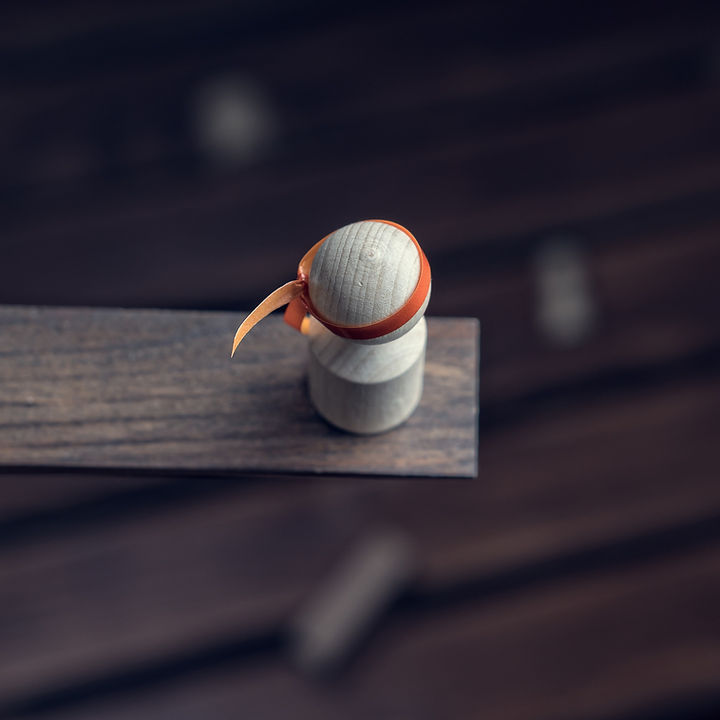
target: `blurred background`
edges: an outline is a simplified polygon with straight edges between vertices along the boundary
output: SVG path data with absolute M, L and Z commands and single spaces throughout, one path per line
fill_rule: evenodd
M 194 478 L 3 470 L 0 484 L 0 715 L 81 718 L 708 718 L 720 716 L 720 487 L 718 476 L 720 361 L 720 4 L 707 2 L 558 2 L 327 3 L 196 0 L 134 3 L 6 1 L 0 10 L 0 303 L 247 310 L 294 273 L 301 254 L 329 231 L 358 219 L 385 217 L 409 227 L 423 245 L 434 271 L 429 315 L 478 316 L 482 325 L 479 477 L 473 481 L 328 478 Z M 356 642 L 320 677 L 305 665 L 290 628 L 326 581 L 370 547 L 392 558 L 386 608 L 358 625 Z

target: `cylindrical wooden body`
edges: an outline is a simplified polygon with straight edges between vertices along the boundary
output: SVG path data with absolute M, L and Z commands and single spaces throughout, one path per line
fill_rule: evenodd
M 311 398 L 318 412 L 330 423 L 344 430 L 364 434 L 379 433 L 395 427 L 405 421 L 417 407 L 422 394 L 427 327 L 425 319 L 421 318 L 409 332 L 391 342 L 377 345 L 354 342 L 338 337 L 317 324 L 310 336 L 309 389 Z

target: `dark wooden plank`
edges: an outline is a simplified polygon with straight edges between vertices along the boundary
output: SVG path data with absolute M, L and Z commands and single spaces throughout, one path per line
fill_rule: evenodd
M 482 577 L 539 562 L 544 558 L 567 555 L 680 524 L 720 512 L 720 490 L 715 483 L 720 467 L 714 448 L 720 422 L 720 408 L 716 400 L 720 380 L 703 377 L 647 391 L 630 392 L 626 397 L 609 396 L 562 410 L 558 407 L 529 416 L 520 426 L 481 435 L 479 460 L 481 483 L 455 484 L 451 492 L 423 482 L 411 493 L 398 486 L 386 487 L 378 509 L 386 523 L 404 528 L 416 541 L 425 563 L 429 588 L 454 583 L 470 576 Z
M 613 28 L 598 37 L 568 37 L 558 46 L 512 52 L 500 52 L 478 42 L 455 42 L 438 54 L 429 53 L 425 44 L 415 41 L 400 49 L 396 30 L 388 22 L 335 25 L 290 37 L 270 37 L 259 43 L 232 44 L 222 52 L 168 61 L 167 56 L 153 56 L 140 77 L 132 66 L 100 86 L 96 77 L 73 74 L 47 86 L 27 82 L 0 87 L 14 100 L 0 121 L 7 137 L 20 137 L 20 146 L 9 143 L 6 150 L 20 159 L 6 181 L 46 200 L 54 193 L 66 196 L 69 187 L 91 191 L 93 180 L 102 174 L 153 173 L 167 162 L 192 164 L 202 154 L 191 125 L 174 127 L 170 117 L 210 77 L 222 77 L 222 66 L 253 65 L 252 81 L 274 99 L 273 108 L 282 118 L 284 131 L 269 159 L 273 164 L 279 154 L 287 163 L 282 176 L 297 170 L 299 157 L 318 150 L 317 138 L 322 135 L 324 147 L 344 141 L 344 155 L 348 153 L 347 133 L 352 134 L 354 152 L 395 153 L 422 129 L 427 143 L 440 148 L 449 134 L 448 122 L 456 123 L 460 136 L 477 135 L 476 124 L 461 120 L 463 110 L 474 109 L 478 100 L 490 94 L 484 105 L 512 115 L 531 104 L 562 109 L 573 98 L 611 104 L 627 96 L 627 84 L 632 82 L 634 99 L 697 86 L 704 77 L 702 70 L 705 48 L 714 38 L 713 24 L 688 17 L 653 17 L 653 23 L 640 34 L 625 27 Z M 388 56 L 373 55 L 373 63 L 393 65 L 393 73 L 380 73 L 361 96 L 355 91 L 369 67 L 341 49 L 360 41 L 384 48 Z M 461 13 L 414 13 L 406 19 L 417 24 L 419 33 L 438 35 L 437 20 L 449 22 L 448 37 L 467 24 Z M 113 123 L 126 152 L 110 158 L 97 127 Z M 56 121 L 43 134 L 44 156 L 33 144 L 25 128 L 32 128 L 50 112 Z M 83 162 L 62 162 L 64 145 L 80 153 Z M 501 131 L 499 126 L 483 128 L 485 137 Z M 58 171 L 62 173 L 65 188 L 54 186 Z M 113 107 L 120 116 L 110 119 L 104 108 Z M 329 53 L 336 58 L 331 68 L 324 60 Z M 137 104 L 147 106 L 148 112 L 137 113 Z M 435 116 L 433 122 L 423 121 L 428 112 Z M 593 85 L 594 93 L 582 92 Z M 317 155 L 309 160 L 316 167 Z
M 179 478 L 171 476 L 161 476 L 155 477 L 144 474 L 81 472 L 74 471 L 55 472 L 42 472 L 34 469 L 27 472 L 10 472 L 6 468 L 0 474 L 0 525 L 9 520 L 16 522 L 21 518 L 31 517 L 69 509 L 80 503 L 99 501 L 113 495 L 151 486 L 160 487 L 166 483 L 177 483 Z
M 231 637 L 276 631 L 358 538 L 380 525 L 405 531 L 415 545 L 422 565 L 418 588 L 433 594 L 515 572 L 537 576 L 537 569 L 563 558 L 619 546 L 643 537 L 670 533 L 720 512 L 715 441 L 720 426 L 719 381 L 696 377 L 679 383 L 665 392 L 631 393 L 625 398 L 603 397 L 581 409 L 557 410 L 488 435 L 480 445 L 482 482 L 427 481 L 415 483 L 292 480 L 228 487 L 223 493 L 187 503 L 170 502 L 148 509 L 139 501 L 132 513 L 94 515 L 94 507 L 56 529 L 50 526 L 27 537 L 5 538 L 0 527 L 0 664 L 7 666 L 0 678 L 0 698 L 30 693 L 34 688 L 75 683 L 88 676 L 133 665 L 145 658 L 164 658 Z
M 5 465 L 152 469 L 190 471 L 384 474 L 475 477 L 479 325 L 472 319 L 430 319 L 424 394 L 419 408 L 407 423 L 390 433 L 359 438 L 333 429 L 318 417 L 305 394 L 306 341 L 276 317 L 266 320 L 234 362 L 229 359 L 228 347 L 241 316 L 236 314 L 0 307 L 3 346 L 0 357 L 3 397 L 0 403 L 0 463 Z
M 570 120 L 506 131 L 504 137 L 446 140 L 441 146 L 371 157 L 353 164 L 352 174 L 337 164 L 324 169 L 311 162 L 291 173 L 270 164 L 227 177 L 197 178 L 192 182 L 162 180 L 149 184 L 144 180 L 104 191 L 99 183 L 78 193 L 76 204 L 64 197 L 55 209 L 37 201 L 7 223 L 3 236 L 11 248 L 10 261 L 0 268 L 0 296 L 4 302 L 27 302 L 196 306 L 250 304 L 269 286 L 279 283 L 298 260 L 298 245 L 358 217 L 384 215 L 401 220 L 417 234 L 438 268 L 460 248 L 477 248 L 476 263 L 482 267 L 487 249 L 513 245 L 513 235 L 534 236 L 562 228 L 592 234 L 607 223 L 602 221 L 633 210 L 650 226 L 670 202 L 696 195 L 720 192 L 717 92 L 710 90 Z M 450 314 L 473 314 L 472 303 L 467 299 Z M 438 271 L 436 280 L 452 283 L 452 274 Z M 717 203 L 706 199 L 705 208 L 717 208 Z M 392 188 L 376 178 L 392 178 Z M 81 285 L 70 280 L 80 275 L 85 279 Z M 25 280 L 41 276 L 42 283 Z
M 325 573 L 368 517 L 363 512 L 347 517 L 352 493 L 326 494 L 310 482 L 265 486 L 163 509 L 159 512 L 136 511 L 130 518 L 95 518 L 94 524 L 68 527 L 49 544 L 40 537 L 22 546 L 5 548 L 0 558 L 0 656 L 0 697 L 86 674 L 91 666 L 101 669 L 183 650 L 227 633 L 255 633 L 274 626 L 301 598 L 302 591 Z M 28 596 L 29 587 L 39 580 L 42 589 Z M 20 653 L 10 663 L 8 653 Z
M 165 718 L 190 717 L 225 718 L 240 710 L 249 717 L 328 719 L 333 718 L 487 718 L 491 720 L 536 720 L 579 717 L 598 718 L 695 717 L 692 711 L 703 710 L 699 717 L 711 717 L 711 709 L 717 710 L 720 679 L 720 625 L 717 609 L 720 598 L 720 548 L 717 544 L 687 555 L 578 578 L 541 589 L 532 595 L 511 594 L 435 613 L 397 618 L 381 627 L 360 660 L 333 682 L 319 683 L 294 672 L 285 658 L 270 659 L 255 666 L 236 665 L 183 677 L 181 682 L 143 689 L 142 693 L 101 698 L 71 710 L 77 720 L 101 716 L 107 720 L 142 717 Z
M 225 174 L 177 171 L 175 137 L 162 118 L 177 115 L 197 77 L 186 77 L 197 57 L 166 67 L 177 87 L 170 92 L 168 74 L 132 73 L 132 81 L 98 83 L 91 77 L 82 93 L 61 94 L 54 82 L 48 90 L 51 101 L 6 130 L 9 189 L 15 201 L 7 205 L 3 238 L 12 245 L 11 261 L 0 268 L 0 293 L 5 302 L 90 304 L 179 305 L 238 302 L 247 306 L 269 283 L 273 266 L 259 248 L 266 245 L 293 264 L 292 236 L 316 236 L 318 216 L 330 227 L 366 211 L 404 218 L 438 253 L 454 242 L 462 244 L 524 228 L 528 231 L 597 214 L 599 208 L 628 206 L 641 197 L 663 204 L 671 183 L 674 193 L 707 187 L 708 177 L 694 177 L 689 155 L 714 157 L 717 101 L 706 71 L 650 95 L 640 92 L 647 82 L 624 94 L 605 75 L 621 78 L 638 65 L 661 63 L 649 78 L 674 78 L 675 63 L 683 67 L 683 52 L 703 54 L 713 26 L 691 13 L 678 19 L 668 12 L 655 14 L 640 35 L 622 26 L 608 37 L 572 37 L 571 45 L 531 55 L 530 68 L 513 53 L 484 54 L 475 49 L 440 56 L 448 65 L 430 76 L 439 96 L 424 107 L 426 77 L 410 61 L 402 72 L 420 77 L 413 93 L 384 113 L 388 98 L 407 78 L 384 72 L 372 86 L 373 131 L 364 131 L 371 152 L 347 138 L 352 118 L 358 116 L 357 93 L 349 89 L 343 102 L 336 102 L 336 90 L 323 96 L 333 112 L 306 86 L 280 108 L 285 126 L 282 144 L 266 162 Z M 261 47 L 248 61 L 257 67 L 284 48 L 295 65 L 315 67 L 316 83 L 327 81 L 326 36 L 346 45 L 359 31 L 349 25 L 328 27 L 319 38 L 299 33 L 291 47 Z M 88 147 L 91 132 L 106 116 L 121 150 L 107 159 L 102 148 Z M 611 94 L 598 106 L 582 110 L 567 101 L 589 86 Z M 324 143 L 330 132 L 361 154 L 347 172 L 348 155 Z M 418 130 L 437 128 L 438 136 L 421 136 L 411 148 L 403 146 L 410 120 Z M 367 72 L 349 53 L 340 53 L 338 73 Z M 252 262 L 251 277 L 238 284 L 234 267 Z M 148 151 L 173 147 L 157 159 L 158 176 L 153 175 Z M 436 12 L 423 11 L 420 27 L 436 27 Z M 275 79 L 287 78 L 290 63 L 275 61 Z M 149 109 L 137 116 L 139 83 Z M 122 123 L 108 107 L 128 108 L 129 115 Z M 432 66 L 435 60 L 419 43 L 415 52 Z M 448 97 L 447 78 L 465 72 Z M 505 114 L 482 119 L 488 108 L 506 107 Z M 549 96 L 561 105 L 548 114 L 542 101 Z M 314 155 L 309 161 L 292 154 L 297 146 Z M 462 19 L 440 13 L 442 21 L 463 25 Z M 33 168 L 48 170 L 45 180 L 33 178 Z M 393 133 L 382 143 L 377 141 L 384 125 Z M 237 236 L 258 239 L 252 251 Z M 181 142 L 198 152 L 188 131 Z M 361 30 L 387 33 L 382 23 Z M 659 61 L 671 52 L 670 71 Z M 79 184 L 72 179 L 74 172 L 87 173 Z M 77 274 L 85 276 L 81 284 L 66 281 Z M 26 278 L 40 274 L 43 282 L 27 283 Z M 468 107 L 480 116 L 469 123 Z M 329 160 L 319 168 L 319 150 Z M 464 121 L 462 132 L 451 124 Z M 55 118 L 49 129 L 43 119 Z
M 511 719 L 613 716 L 709 690 L 716 691 L 720 677 L 720 626 L 716 610 L 720 595 L 720 579 L 716 571 L 720 557 L 718 544 L 707 549 L 672 559 L 596 575 L 514 596 L 497 598 L 460 612 L 452 606 L 419 624 L 411 620 L 379 636 L 374 657 L 371 649 L 364 663 L 339 693 L 350 707 L 369 710 L 380 701 L 388 714 L 430 718 L 440 715 Z M 297 708 L 277 684 L 272 683 L 275 696 Z
M 627 370 L 641 372 L 695 356 L 719 345 L 720 335 L 714 318 L 720 302 L 720 289 L 714 279 L 720 262 L 719 221 L 709 223 L 643 232 L 624 228 L 608 228 L 607 237 L 595 244 L 592 236 L 574 235 L 588 276 L 590 299 L 597 311 L 597 323 L 582 342 L 570 347 L 559 346 L 543 335 L 537 321 L 538 279 L 531 258 L 519 272 L 511 268 L 488 269 L 476 282 L 477 313 L 483 322 L 482 405 L 488 412 L 492 407 L 502 411 L 515 399 L 538 395 L 552 387 L 578 387 Z M 465 253 L 457 254 L 456 282 L 436 302 L 440 306 L 464 303 L 460 298 L 452 298 L 453 293 L 471 294 L 471 275 Z

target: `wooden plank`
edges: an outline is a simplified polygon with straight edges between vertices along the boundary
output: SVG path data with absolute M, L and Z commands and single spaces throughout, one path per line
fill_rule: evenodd
M 483 247 L 512 246 L 511 236 L 547 233 L 559 227 L 593 234 L 605 219 L 636 208 L 647 226 L 674 200 L 717 191 L 720 184 L 717 135 L 712 132 L 718 121 L 716 92 L 706 91 L 624 109 L 506 133 L 494 143 L 478 138 L 398 155 L 374 156 L 355 164 L 351 178 L 341 166 L 323 170 L 310 163 L 290 174 L 271 164 L 226 178 L 215 177 L 194 183 L 165 179 L 148 186 L 145 180 L 127 191 L 98 186 L 78 192 L 76 204 L 63 196 L 56 209 L 33 202 L 5 227 L 5 236 L 13 245 L 13 262 L 0 267 L 0 296 L 4 302 L 26 302 L 196 306 L 254 302 L 268 286 L 283 281 L 282 267 L 293 268 L 298 260 L 298 238 L 315 238 L 376 208 L 379 215 L 401 219 L 422 241 L 432 263 L 452 262 L 452 249 L 476 247 L 481 268 Z M 472 314 L 472 306 L 467 301 L 449 314 Z M 392 191 L 375 177 L 391 177 L 398 187 Z M 666 124 L 652 125 L 657 116 L 667 117 Z M 28 276 L 42 277 L 42 283 L 27 283 Z M 67 278 L 84 276 L 81 287 Z M 127 242 L 136 237 L 142 246 Z M 705 206 L 718 209 L 710 199 Z M 236 268 L 246 269 L 240 279 Z M 588 135 L 598 140 L 588 145 Z M 38 244 L 47 250 L 37 254 Z
M 719 379 L 692 378 L 663 393 L 631 393 L 623 399 L 601 398 L 581 409 L 556 410 L 520 425 L 498 430 L 481 443 L 482 482 L 362 483 L 284 481 L 268 484 L 230 485 L 214 496 L 147 507 L 140 501 L 131 513 L 92 509 L 62 525 L 0 547 L 0 666 L 0 699 L 25 694 L 44 686 L 72 684 L 96 673 L 110 673 L 148 659 L 159 660 L 232 637 L 277 631 L 314 586 L 343 556 L 355 541 L 379 525 L 404 531 L 414 543 L 423 568 L 418 588 L 432 594 L 526 568 L 540 568 L 562 558 L 605 548 L 616 548 L 639 537 L 668 533 L 720 512 L 715 441 L 720 426 Z
M 280 142 L 294 155 L 317 151 L 317 144 L 306 140 L 309 136 L 339 143 L 348 132 L 375 136 L 368 148 L 383 153 L 404 141 L 401 133 L 378 147 L 378 142 L 387 130 L 388 118 L 400 113 L 407 119 L 396 127 L 413 126 L 413 115 L 436 112 L 437 121 L 421 124 L 435 139 L 426 144 L 437 147 L 448 135 L 447 120 L 460 118 L 459 107 L 466 109 L 488 94 L 500 94 L 483 101 L 486 108 L 509 105 L 511 110 L 539 100 L 542 108 L 564 106 L 570 97 L 583 96 L 582 86 L 595 88 L 592 98 L 609 103 L 627 93 L 627 82 L 632 82 L 634 98 L 695 84 L 705 45 L 714 38 L 711 24 L 675 14 L 665 18 L 653 16 L 654 23 L 640 35 L 626 26 L 604 29 L 600 36 L 568 37 L 548 52 L 547 48 L 516 48 L 509 56 L 476 42 L 452 42 L 441 55 L 428 54 L 426 46 L 415 41 L 399 52 L 397 30 L 387 22 L 335 25 L 292 37 L 267 37 L 260 43 L 233 43 L 217 56 L 169 59 L 155 54 L 140 77 L 132 66 L 113 72 L 114 83 L 100 83 L 96 75 L 73 73 L 48 87 L 25 81 L 0 87 L 14 102 L 0 122 L 6 137 L 23 136 L 22 128 L 51 112 L 57 121 L 45 131 L 43 142 L 50 156 L 63 157 L 62 145 L 82 149 L 83 162 L 66 163 L 63 174 L 68 185 L 83 183 L 87 192 L 96 174 L 157 171 L 159 163 L 190 162 L 200 154 L 191 132 L 177 132 L 168 138 L 167 117 L 177 110 L 178 99 L 196 91 L 210 77 L 223 77 L 217 67 L 242 63 L 255 66 L 254 82 L 269 89 L 287 131 Z M 18 147 L 9 142 L 7 151 L 25 159 L 10 180 L 32 194 L 45 185 L 43 195 L 64 191 L 50 186 L 58 165 L 38 157 L 29 141 Z M 89 148 L 103 139 L 95 133 L 88 138 L 87 127 L 107 123 L 106 106 L 113 106 L 133 126 L 134 134 L 122 139 L 127 151 L 109 161 L 106 147 Z M 378 73 L 372 86 L 360 97 L 353 89 L 369 69 L 341 49 L 358 42 L 370 42 L 389 53 L 372 59 L 379 66 L 393 63 L 394 73 Z M 423 20 L 417 12 L 405 17 L 408 38 L 414 33 L 406 23 L 418 23 L 416 33 L 438 35 L 437 21 L 449 22 L 445 36 L 456 35 L 467 23 L 463 15 L 473 8 L 449 13 L 426 12 Z M 139 114 L 133 111 L 139 101 L 153 111 Z M 298 167 L 297 159 L 280 173 L 284 177 Z M 466 122 L 459 125 L 464 134 L 478 129 Z M 672 63 L 685 68 L 685 72 L 666 72 Z M 336 58 L 331 68 L 324 60 L 329 53 Z M 483 135 L 494 134 L 500 128 L 485 128 Z M 517 97 L 528 97 L 525 103 L 517 103 Z M 358 133 L 360 116 L 364 132 Z
M 294 672 L 286 658 L 268 658 L 254 666 L 228 660 L 210 673 L 202 667 L 184 673 L 178 682 L 93 699 L 71 710 L 77 720 L 101 716 L 106 720 L 146 717 L 175 719 L 180 716 L 211 718 L 231 717 L 240 707 L 246 716 L 323 720 L 333 718 L 485 718 L 492 720 L 538 720 L 562 718 L 695 717 L 711 717 L 719 702 L 720 626 L 717 609 L 720 598 L 720 547 L 716 544 L 681 557 L 575 578 L 532 594 L 511 594 L 430 614 L 400 616 L 381 626 L 358 661 L 334 682 L 320 683 Z
M 380 703 L 390 714 L 429 717 L 466 715 L 507 720 L 613 716 L 695 693 L 717 689 L 720 663 L 720 625 L 716 610 L 720 595 L 720 578 L 717 572 L 720 550 L 717 544 L 692 554 L 576 579 L 532 593 L 494 599 L 463 611 L 451 606 L 431 617 L 422 616 L 423 623 L 405 621 L 378 638 L 374 656 L 371 647 L 363 664 L 339 693 L 347 704 L 362 711 Z M 292 697 L 275 684 L 274 695 L 297 710 Z
M 476 469 L 478 323 L 471 319 L 430 319 L 425 388 L 419 409 L 406 424 L 387 434 L 359 437 L 337 431 L 324 423 L 314 411 L 304 389 L 306 341 L 276 317 L 264 321 L 233 363 L 229 357 L 230 343 L 241 314 L 0 307 L 3 347 L 0 358 L 3 397 L 0 403 L 0 463 L 12 466 L 51 466 L 195 471 L 383 474 L 475 477 Z
M 26 472 L 13 472 L 3 468 L 0 472 L 0 537 L 7 528 L 7 522 L 17 523 L 25 519 L 36 521 L 49 513 L 66 513 L 80 504 L 97 502 L 124 495 L 133 490 L 159 488 L 167 484 L 176 484 L 180 480 L 174 476 L 152 476 L 144 474 L 55 471 L 44 472 L 33 469 Z
M 520 269 L 499 269 L 475 280 L 477 312 L 483 324 L 482 401 L 486 420 L 490 411 L 509 412 L 512 401 L 537 396 L 553 388 L 582 388 L 617 373 L 634 370 L 642 377 L 642 369 L 660 368 L 718 349 L 720 334 L 714 318 L 720 299 L 720 290 L 713 277 L 720 261 L 720 246 L 717 241 L 720 221 L 695 227 L 660 229 L 646 233 L 613 230 L 611 243 L 594 245 L 585 235 L 574 236 L 588 276 L 588 292 L 597 312 L 596 323 L 585 339 L 570 347 L 556 344 L 544 336 L 537 323 L 538 280 L 532 261 Z M 465 304 L 454 293 L 471 294 L 471 274 L 466 256 L 457 255 L 455 281 L 437 302 L 440 307 Z
M 294 482 L 283 484 L 243 485 L 218 497 L 132 513 L 131 517 L 93 517 L 91 523 L 75 522 L 48 543 L 38 536 L 33 542 L 3 548 L 0 558 L 0 667 L 0 698 L 85 674 L 91 665 L 103 669 L 190 648 L 211 638 L 258 632 L 274 627 L 301 600 L 303 592 L 329 570 L 368 521 L 368 513 L 361 508 L 352 512 L 354 493 L 349 485 L 328 494 L 329 485 Z
M 257 248 L 266 244 L 293 263 L 292 237 L 315 237 L 318 217 L 327 217 L 325 230 L 357 215 L 360 195 L 366 207 L 402 218 L 439 253 L 453 241 L 477 243 L 479 238 L 586 217 L 600 207 L 629 205 L 637 195 L 663 204 L 669 191 L 648 192 L 647 184 L 660 174 L 665 186 L 707 189 L 708 177 L 681 178 L 694 173 L 687 154 L 712 160 L 717 148 L 717 93 L 702 71 L 684 77 L 684 52 L 702 64 L 712 26 L 690 13 L 680 19 L 667 11 L 655 14 L 640 38 L 626 27 L 609 36 L 571 37 L 578 46 L 536 50 L 525 65 L 514 53 L 483 54 L 476 42 L 449 58 L 447 67 L 429 74 L 436 89 L 431 108 L 424 106 L 428 77 L 410 61 L 402 70 L 419 78 L 412 99 L 394 110 L 389 124 L 384 102 L 402 85 L 395 74 L 382 73 L 372 88 L 373 124 L 356 122 L 358 95 L 349 82 L 346 101 L 338 109 L 335 90 L 322 96 L 334 111 L 318 102 L 319 87 L 304 87 L 281 108 L 286 145 L 260 166 L 243 167 L 228 175 L 197 172 L 197 148 L 190 132 L 178 139 L 166 126 L 207 71 L 189 71 L 198 58 L 165 68 L 162 54 L 157 59 L 166 74 L 132 73 L 133 82 L 107 82 L 101 91 L 93 76 L 82 93 L 59 94 L 55 83 L 48 90 L 51 102 L 8 129 L 8 190 L 16 201 L 6 210 L 3 236 L 14 244 L 14 260 L 0 268 L 0 293 L 5 302 L 197 306 L 201 303 L 250 303 L 269 282 L 267 256 Z M 388 33 L 383 22 L 359 29 L 349 24 L 327 27 L 318 38 L 300 33 L 288 50 L 283 39 L 246 61 L 261 68 L 284 48 L 296 64 L 314 67 L 319 85 L 327 81 L 327 38 L 338 39 L 342 48 L 366 31 Z M 337 53 L 340 77 L 368 70 L 346 53 Z M 351 146 L 360 154 L 349 176 L 336 146 L 326 144 L 331 133 L 342 146 L 343 159 Z M 628 97 L 613 80 L 638 71 L 644 80 Z M 467 73 L 455 95 L 442 94 L 459 67 Z M 239 262 L 253 262 L 251 277 L 238 284 L 235 267 Z M 56 120 L 38 143 L 38 132 L 27 132 L 51 114 Z M 437 12 L 424 10 L 420 24 L 424 32 L 438 24 Z M 594 98 L 600 104 L 579 116 L 575 98 Z M 270 84 L 288 77 L 287 64 L 276 60 Z M 120 123 L 119 152 L 107 151 L 108 138 Z M 453 13 L 440 14 L 451 30 L 467 25 Z M 415 42 L 414 51 L 433 67 L 437 59 Z M 78 288 L 59 267 L 86 276 Z M 409 125 L 415 128 L 416 146 L 404 147 Z M 664 58 L 667 51 L 681 69 L 668 73 Z M 252 254 L 236 236 L 257 238 Z M 143 84 L 143 109 L 137 117 L 138 83 Z M 109 121 L 114 129 L 94 135 L 96 126 Z M 129 116 L 121 119 L 107 107 L 125 109 Z M 191 167 L 177 173 L 180 154 Z M 44 281 L 29 284 L 24 278 L 40 274 Z M 234 62 L 246 63 L 245 44 Z M 165 149 L 151 162 L 148 149 Z M 113 273 L 106 273 L 108 255 L 113 256 Z M 641 70 L 660 63 L 646 79 Z M 671 84 L 657 92 L 658 77 Z M 353 126 L 361 137 L 347 141 Z M 481 122 L 468 121 L 469 108 Z M 322 150 L 326 159 L 324 168 L 317 162 Z M 126 240 L 140 238 L 143 249 Z M 419 130 L 438 133 L 416 137 Z
M 720 407 L 716 400 L 720 387 L 719 377 L 707 376 L 654 389 L 588 401 L 579 408 L 559 409 L 563 403 L 528 417 L 527 422 L 508 430 L 481 433 L 479 463 L 482 482 L 462 484 L 449 492 L 425 482 L 410 493 L 397 486 L 387 488 L 378 504 L 384 522 L 404 528 L 415 539 L 425 563 L 427 586 L 431 588 L 457 583 L 468 577 L 483 577 L 614 542 L 720 512 L 720 490 L 716 481 L 720 466 L 714 448 L 720 424 Z

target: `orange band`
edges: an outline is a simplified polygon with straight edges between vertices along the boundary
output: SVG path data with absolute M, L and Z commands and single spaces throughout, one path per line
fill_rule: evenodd
M 316 310 L 309 296 L 308 284 L 310 271 L 314 257 L 329 235 L 314 245 L 302 259 L 298 267 L 297 283 L 303 283 L 303 291 L 289 303 L 284 316 L 285 321 L 301 332 L 308 312 L 333 333 L 341 337 L 356 340 L 365 340 L 374 339 L 389 334 L 407 323 L 420 309 L 425 301 L 430 287 L 431 279 L 430 267 L 426 257 L 415 237 L 404 227 L 394 222 L 383 220 L 372 220 L 390 225 L 406 233 L 417 248 L 420 261 L 420 271 L 417 284 L 407 301 L 395 312 L 383 320 L 363 325 L 342 325 L 334 323 L 324 317 Z

